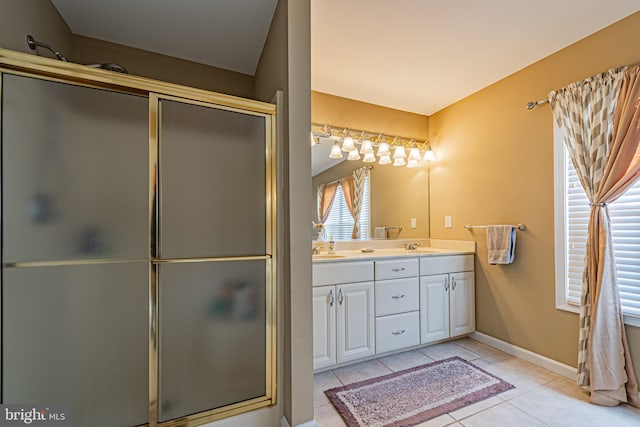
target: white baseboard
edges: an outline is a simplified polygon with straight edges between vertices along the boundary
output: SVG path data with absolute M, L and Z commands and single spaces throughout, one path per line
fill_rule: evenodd
M 475 332 L 468 337 L 493 347 L 506 353 L 529 362 L 570 379 L 575 380 L 578 371 L 573 367 L 533 352 L 480 332 Z
M 314 420 L 308 421 L 304 423 L 300 424 L 299 424 L 295 427 L 318 427 L 317 423 L 314 418 Z M 281 419 L 280 426 L 283 427 L 291 427 L 288 421 L 285 416 L 282 416 Z

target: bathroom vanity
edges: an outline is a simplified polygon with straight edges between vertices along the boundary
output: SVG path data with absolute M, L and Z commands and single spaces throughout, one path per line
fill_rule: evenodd
M 318 371 L 468 334 L 475 330 L 475 304 L 473 251 L 425 248 L 416 250 L 394 249 L 381 249 L 366 254 L 356 250 L 338 252 L 334 256 L 318 255 L 313 257 L 313 322 L 314 370 Z

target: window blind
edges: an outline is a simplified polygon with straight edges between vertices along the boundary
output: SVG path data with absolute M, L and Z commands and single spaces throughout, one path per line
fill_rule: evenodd
M 339 185 L 328 217 L 324 224 L 327 240 L 332 235 L 335 240 L 351 240 L 353 231 L 354 220 L 347 207 L 341 184 Z M 360 232 L 360 239 L 370 239 L 370 202 L 369 177 L 366 177 L 364 181 L 363 201 L 361 209 L 359 226 Z
M 640 180 L 634 183 L 619 199 L 609 205 L 614 254 L 616 261 L 617 280 L 623 313 L 635 316 L 640 316 Z M 566 209 L 567 237 L 567 302 L 571 304 L 579 304 L 582 285 L 582 279 L 590 210 L 589 203 L 565 148 L 567 203 Z

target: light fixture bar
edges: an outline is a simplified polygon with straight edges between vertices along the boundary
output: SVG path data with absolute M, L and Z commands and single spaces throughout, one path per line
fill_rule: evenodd
M 368 138 L 376 148 L 385 138 L 390 147 L 401 145 L 410 148 L 416 147 L 421 151 L 426 150 L 430 144 L 426 141 L 419 141 L 412 137 L 408 137 L 404 136 L 387 134 L 374 131 L 361 130 L 359 129 L 334 126 L 324 123 L 311 123 L 312 133 L 315 137 L 326 138 L 337 136 L 343 138 L 350 136 L 357 135 L 356 138 L 364 140 Z M 349 135 L 344 134 L 348 131 Z

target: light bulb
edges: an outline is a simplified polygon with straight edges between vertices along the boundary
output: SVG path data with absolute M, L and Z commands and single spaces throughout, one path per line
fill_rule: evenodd
M 389 147 L 389 144 L 385 142 L 383 142 L 379 144 L 377 155 L 380 157 L 385 156 L 390 156 L 391 154 Z
M 372 145 L 371 141 L 369 139 L 365 139 L 362 143 L 360 151 L 361 154 L 366 154 L 371 153 L 372 155 L 374 151 Z
M 424 157 L 423 159 L 426 161 L 433 161 L 435 160 L 435 156 L 430 146 L 429 146 L 425 152 Z
M 351 161 L 355 161 L 360 159 L 360 154 L 359 154 L 357 149 L 353 149 L 355 150 L 350 151 L 348 155 L 347 160 Z
M 350 136 L 348 136 L 344 138 L 342 146 L 342 151 L 345 152 L 350 152 L 356 150 L 356 149 L 353 138 Z
M 368 163 L 372 163 L 376 161 L 376 158 L 373 152 L 369 152 L 371 153 L 366 153 L 364 156 L 363 162 Z
M 329 157 L 333 159 L 339 159 L 343 158 L 343 156 L 339 145 L 336 140 L 333 144 L 330 152 Z
M 391 159 L 390 155 L 382 155 L 380 158 L 379 163 L 380 165 L 384 165 L 389 164 L 391 163 Z
M 419 161 L 421 160 L 421 156 L 419 151 L 418 148 L 415 147 L 411 149 L 409 153 L 408 160 L 410 161 L 412 160 Z
M 404 166 L 405 164 L 405 159 L 401 157 L 399 157 L 394 159 L 393 166 Z
M 419 160 L 413 159 L 409 159 L 407 163 L 407 168 L 415 168 L 419 166 Z
M 400 145 L 395 148 L 393 156 L 394 159 L 402 158 L 402 159 L 406 158 L 407 156 L 405 151 L 404 146 Z M 404 160 L 403 159 L 403 164 L 404 164 Z

